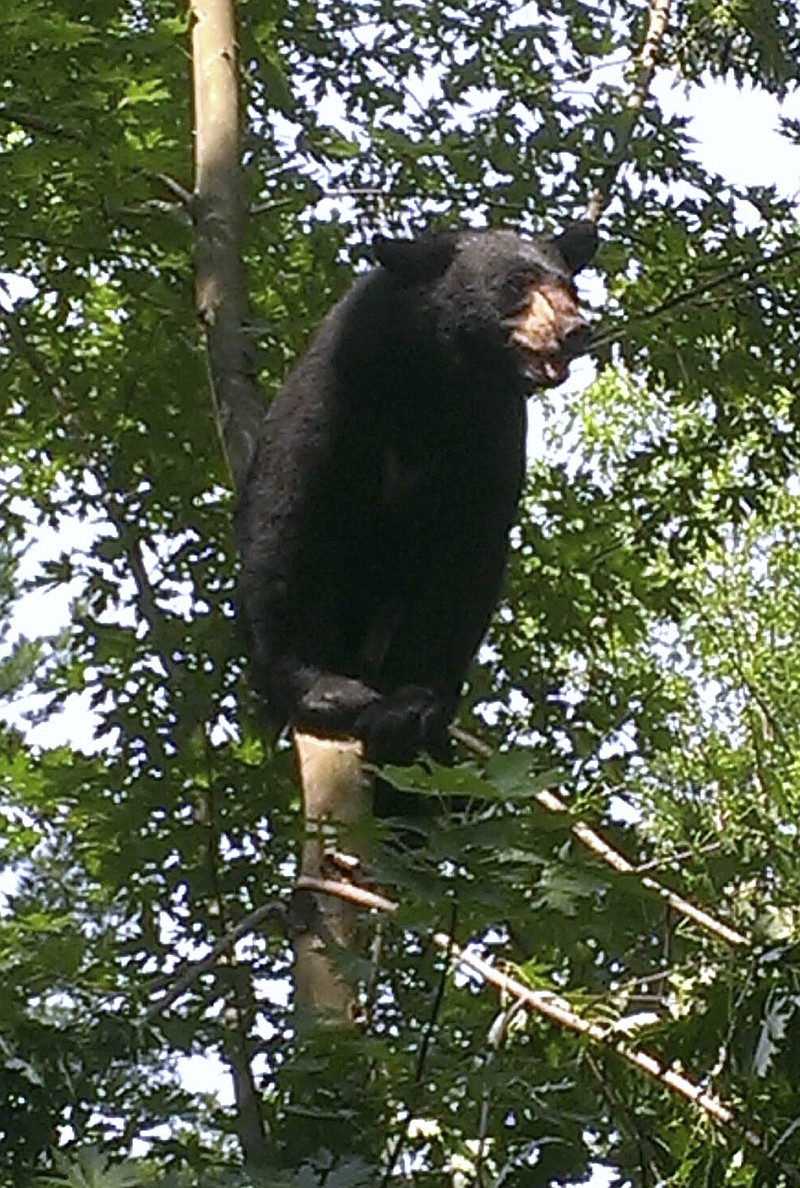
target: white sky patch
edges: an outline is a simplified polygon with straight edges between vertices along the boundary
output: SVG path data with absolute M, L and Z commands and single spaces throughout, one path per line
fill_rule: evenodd
M 698 142 L 694 155 L 707 169 L 720 174 L 727 182 L 739 185 L 774 186 L 782 197 L 796 200 L 800 194 L 800 146 L 793 144 L 778 131 L 780 117 L 800 119 L 800 89 L 781 102 L 767 93 L 748 86 L 740 88 L 729 82 L 709 79 L 701 85 L 686 86 L 667 76 L 657 79 L 653 92 L 667 115 L 691 115 L 689 130 Z
M 15 274 L 0 271 L 0 307 L 7 310 L 12 310 L 15 302 L 19 300 L 32 300 L 36 292 L 35 286 L 30 281 Z
M 197 1054 L 178 1058 L 177 1069 L 182 1086 L 187 1092 L 201 1094 L 212 1092 L 222 1105 L 229 1107 L 234 1105 L 233 1084 L 229 1069 L 218 1056 Z

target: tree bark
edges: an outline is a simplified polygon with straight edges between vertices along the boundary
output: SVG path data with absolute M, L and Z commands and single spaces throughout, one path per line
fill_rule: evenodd
M 240 102 L 235 0 L 191 0 L 194 119 L 195 178 L 193 206 L 196 234 L 196 307 L 205 336 L 210 380 L 219 432 L 235 489 L 240 491 L 251 461 L 266 404 L 257 384 L 246 334 L 247 288 L 242 249 L 244 216 L 242 194 Z
M 300 878 L 324 879 L 330 872 L 341 878 L 341 870 L 330 871 L 342 832 L 371 810 L 372 780 L 363 768 L 363 748 L 357 740 L 333 739 L 295 731 L 294 742 L 304 799 L 306 837 L 301 853 Z M 357 947 L 358 908 L 340 898 L 307 891 L 297 891 L 294 910 L 295 992 L 297 1006 L 321 1022 L 340 1025 L 354 1022 L 356 1011 L 355 987 L 346 970 L 346 956 Z M 347 855 L 357 861 L 361 855 L 353 853 L 352 839 L 347 838 Z
M 266 405 L 255 378 L 245 329 L 248 305 L 243 253 L 244 210 L 242 196 L 240 91 L 235 0 L 191 0 L 195 171 L 192 203 L 196 236 L 196 308 L 204 334 L 215 416 L 235 491 L 241 491 L 251 462 Z M 308 835 L 300 857 L 301 874 L 323 879 L 328 862 L 324 832 L 351 822 L 370 808 L 370 781 L 363 773 L 359 743 L 298 734 L 295 741 Z M 341 971 L 341 958 L 355 942 L 355 916 L 352 907 L 328 896 L 301 892 L 295 903 L 295 991 L 297 1007 L 329 1022 L 346 1023 L 354 1017 L 354 990 Z

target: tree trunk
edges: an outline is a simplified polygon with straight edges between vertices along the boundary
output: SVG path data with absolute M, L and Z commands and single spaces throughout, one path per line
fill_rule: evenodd
M 241 164 L 241 125 L 235 0 L 190 0 L 192 16 L 195 174 L 193 206 L 196 234 L 196 304 L 205 339 L 216 421 L 235 490 L 241 490 L 252 459 L 265 404 L 253 374 L 246 334 L 247 288 L 242 249 L 243 210 Z M 308 835 L 301 854 L 301 874 L 325 878 L 330 851 L 323 839 L 326 829 L 336 836 L 336 824 L 350 824 L 369 809 L 371 783 L 362 770 L 359 743 L 298 734 L 295 739 Z M 298 892 L 293 917 L 297 924 L 295 943 L 296 1004 L 330 1022 L 346 1023 L 354 1017 L 354 991 L 342 970 L 342 960 L 356 939 L 354 909 L 334 898 Z

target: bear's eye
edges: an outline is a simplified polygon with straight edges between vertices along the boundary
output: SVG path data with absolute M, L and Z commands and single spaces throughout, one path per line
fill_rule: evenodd
M 504 314 L 509 315 L 518 312 L 528 304 L 533 289 L 537 288 L 544 278 L 544 271 L 535 265 L 527 263 L 509 271 L 504 278 L 501 287 L 500 296 Z

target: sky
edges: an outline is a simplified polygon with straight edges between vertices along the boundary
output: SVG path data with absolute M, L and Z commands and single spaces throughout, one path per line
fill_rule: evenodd
M 691 132 L 697 140 L 697 156 L 708 168 L 717 171 L 727 182 L 751 185 L 776 185 L 781 196 L 797 199 L 800 195 L 800 146 L 791 145 L 777 130 L 780 113 L 789 118 L 800 119 L 800 91 L 782 104 L 767 94 L 748 87 L 740 90 L 729 82 L 711 81 L 702 88 L 693 87 L 687 92 L 684 87 L 671 84 L 668 78 L 660 78 L 653 90 L 667 112 L 691 115 Z

